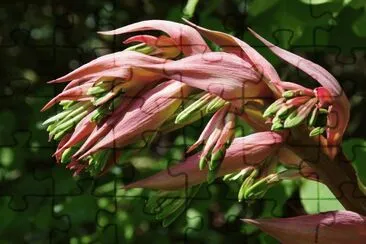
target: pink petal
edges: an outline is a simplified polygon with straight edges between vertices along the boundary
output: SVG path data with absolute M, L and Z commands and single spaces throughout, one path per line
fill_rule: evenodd
M 338 118 L 335 128 L 328 129 L 327 134 L 327 138 L 330 149 L 330 155 L 334 157 L 337 152 L 337 149 L 348 124 L 349 119 L 350 115 L 350 106 L 349 102 L 342 89 L 337 81 L 330 73 L 320 66 L 312 62 L 278 47 L 269 42 L 253 31 L 249 29 L 252 33 L 274 52 L 277 55 L 289 63 L 297 67 L 312 77 L 328 90 L 334 98 L 334 106 L 332 110 Z M 334 118 L 329 120 L 334 123 Z
M 268 97 L 271 93 L 265 83 L 260 79 L 260 75 L 252 68 L 250 64 L 235 55 L 222 52 L 212 52 L 208 53 L 195 55 L 178 60 L 163 64 L 140 66 L 149 71 L 155 72 L 168 78 L 183 82 L 189 86 L 201 89 L 221 97 L 236 104 L 241 108 L 243 104 L 243 99 L 251 97 Z
M 138 36 L 133 36 L 124 41 L 124 45 L 133 42 L 140 42 L 144 43 L 149 46 L 151 46 L 159 50 L 150 54 L 151 55 L 156 55 L 161 56 L 165 58 L 174 58 L 178 56 L 181 52 L 179 48 L 177 46 L 174 40 L 167 36 L 163 35 L 157 37 L 149 35 L 136 35 Z
M 343 92 L 339 84 L 335 78 L 326 70 L 322 67 L 316 64 L 297 55 L 278 47 L 271 43 L 249 28 L 250 32 L 267 46 L 271 51 L 284 60 L 289 63 L 300 69 L 306 73 L 317 81 L 323 86 L 328 89 L 333 96 L 341 96 Z
M 129 38 L 122 42 L 125 44 L 127 44 L 135 42 L 139 42 L 144 43 L 150 46 L 156 46 L 156 44 L 158 39 L 159 38 L 151 35 L 137 35 Z
M 74 87 L 79 86 L 80 86 L 86 83 L 90 83 L 94 84 L 98 79 L 98 77 L 96 77 L 92 79 L 84 78 L 76 79 L 69 82 L 65 87 L 63 91 L 65 91 Z
M 344 95 L 342 97 L 334 101 L 332 106 L 329 107 L 329 111 L 327 123 L 327 148 L 331 157 L 335 157 L 335 156 L 339 150 L 343 135 L 348 125 L 350 115 L 348 99 Z
M 318 87 L 314 89 L 314 93 L 319 100 L 319 103 L 320 107 L 328 106 L 333 103 L 333 98 L 331 94 L 329 94 L 328 90 L 323 87 Z
M 217 123 L 216 122 L 215 127 L 213 131 L 209 136 L 203 149 L 201 153 L 201 158 L 205 157 L 215 145 L 221 134 L 223 129 L 223 121 L 221 120 Z
M 72 134 L 70 133 L 67 134 L 62 138 L 57 147 L 57 150 L 60 150 L 70 138 Z M 60 154 L 56 154 L 56 153 L 52 156 L 55 156 L 57 162 L 60 162 L 61 158 L 61 155 Z
M 73 146 L 85 138 L 89 135 L 90 135 L 96 126 L 96 124 L 95 123 L 91 121 L 92 115 L 93 117 L 93 112 L 91 112 L 78 123 L 74 130 L 74 131 L 69 139 L 61 148 L 57 150 L 55 154 L 61 154 L 64 150 Z
M 190 88 L 184 84 L 176 81 L 169 81 L 159 85 L 145 93 L 140 99 L 132 103 L 125 115 L 120 120 L 105 136 L 85 153 L 80 158 L 87 156 L 103 148 L 113 148 L 122 147 L 139 139 L 139 138 L 143 137 L 146 132 L 156 131 L 164 121 L 170 117 L 176 110 L 184 97 L 186 97 L 190 90 Z
M 79 162 L 75 160 L 73 160 L 68 164 L 67 164 L 66 168 L 67 168 L 74 171 L 73 176 L 76 176 L 80 174 L 87 166 L 88 165 Z
M 246 43 L 235 37 L 225 33 L 217 31 L 213 31 L 196 25 L 185 19 L 183 20 L 195 28 L 204 36 L 217 44 L 222 47 L 225 52 L 233 53 L 244 59 L 252 64 L 256 68 L 258 72 L 262 74 L 273 84 L 269 84 L 274 91 L 279 96 L 282 91 L 283 90 L 275 84 L 280 82 L 280 78 L 277 73 L 273 66 L 261 55 L 253 48 Z
M 356 213 L 349 211 L 333 211 L 314 215 L 307 215 L 289 218 L 273 219 L 260 219 L 256 220 L 250 219 L 244 219 L 245 222 L 256 225 L 258 227 L 263 231 L 269 234 L 284 244 L 293 244 L 295 239 L 297 244 L 321 243 L 338 244 L 360 244 L 365 242 L 366 238 L 366 218 Z
M 146 20 L 148 21 L 143 21 L 122 27 L 118 29 L 110 31 L 103 31 L 98 33 L 108 35 L 117 35 L 132 32 L 151 30 L 158 30 L 162 31 L 166 33 L 174 40 L 178 47 L 187 56 L 194 54 L 206 52 L 210 50 L 206 43 L 197 31 L 191 27 L 186 25 L 169 21 L 161 20 Z
M 105 55 L 98 58 L 76 69 L 68 74 L 64 76 L 49 82 L 50 83 L 56 83 L 65 82 L 71 80 L 77 80 L 83 78 L 91 77 L 96 76 L 113 76 L 107 72 L 111 70 L 119 69 L 123 68 L 127 69 L 131 69 L 131 66 L 137 66 L 145 64 L 159 64 L 167 62 L 165 59 L 154 57 L 136 52 L 130 51 L 122 51 L 114 53 Z M 128 72 L 132 72 L 131 70 Z
M 219 137 L 216 142 L 215 146 L 212 150 L 212 154 L 214 154 L 219 150 L 224 147 L 224 146 L 232 137 L 235 131 L 234 132 L 235 122 L 235 115 L 231 113 L 227 113 L 224 122 L 224 126 Z
M 311 98 L 307 96 L 300 96 L 298 97 L 297 97 L 290 99 L 285 102 L 288 105 L 292 105 L 296 107 L 297 107 L 303 104 L 309 100 Z
M 296 83 L 290 82 L 282 81 L 280 84 L 281 87 L 286 90 L 300 90 L 305 92 L 307 96 L 308 95 L 311 96 L 313 95 L 313 91 L 312 90 L 301 85 Z
M 276 151 L 285 139 L 279 134 L 272 132 L 260 132 L 244 137 L 235 139 L 227 150 L 225 156 L 218 173 L 219 176 L 234 172 L 247 167 L 257 166 L 267 157 Z M 166 170 L 144 179 L 125 186 L 126 189 L 135 188 L 144 188 L 166 190 L 175 190 L 188 187 L 194 185 L 204 182 L 206 180 L 207 172 L 207 168 L 200 170 L 198 164 L 200 157 L 200 152 L 187 158 L 184 162 L 171 166 Z
M 202 143 L 208 139 L 213 132 L 216 126 L 224 117 L 226 113 L 227 109 L 227 107 L 224 107 L 216 111 L 207 124 L 201 134 L 197 141 L 187 150 L 187 154 L 188 153 L 192 151 L 196 148 Z
M 41 110 L 42 111 L 44 111 L 48 109 L 54 105 L 62 100 L 66 100 L 79 101 L 83 99 L 91 100 L 91 97 L 87 95 L 87 92 L 90 87 L 92 87 L 93 84 L 89 83 L 88 83 L 68 89 L 59 94 L 46 104 Z

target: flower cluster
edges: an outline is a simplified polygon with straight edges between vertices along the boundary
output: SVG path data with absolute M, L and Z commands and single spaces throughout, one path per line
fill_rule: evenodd
M 310 89 L 295 83 L 281 80 L 273 66 L 251 46 L 235 37 L 221 32 L 209 30 L 186 21 L 187 25 L 163 20 L 150 20 L 133 24 L 111 31 L 101 32 L 102 35 L 114 35 L 151 30 L 162 31 L 158 36 L 140 34 L 127 39 L 125 43 L 139 43 L 122 51 L 102 56 L 51 82 L 56 83 L 69 82 L 62 92 L 50 101 L 43 111 L 58 103 L 63 110 L 45 121 L 51 139 L 60 141 L 55 155 L 56 159 L 78 174 L 83 171 L 96 175 L 105 172 L 124 155 L 135 152 L 149 145 L 159 133 L 167 133 L 192 123 L 205 116 L 211 117 L 197 141 L 187 149 L 190 156 L 183 161 L 157 174 L 125 186 L 126 189 L 137 187 L 174 191 L 197 185 L 206 181 L 210 182 L 223 175 L 225 180 L 241 180 L 242 184 L 238 194 L 239 200 L 259 198 L 273 185 L 285 179 L 303 177 L 319 180 L 314 174 L 315 170 L 286 143 L 295 130 L 305 130 L 310 137 L 318 137 L 332 159 L 336 156 L 349 119 L 349 102 L 336 79 L 322 67 L 272 44 L 250 29 L 254 35 L 279 57 L 303 71 L 316 80 L 321 86 Z M 236 120 L 242 120 L 257 132 L 241 138 L 233 138 Z M 274 169 L 278 162 L 290 168 L 277 174 Z M 204 38 L 219 46 L 219 51 L 212 51 Z M 183 174 L 187 177 L 176 177 Z
M 60 141 L 55 155 L 57 160 L 65 164 L 77 174 L 84 170 L 96 175 L 104 172 L 118 160 L 120 156 L 137 150 L 148 145 L 158 133 L 167 133 L 192 123 L 204 116 L 211 116 L 210 120 L 195 143 L 189 147 L 187 153 L 195 151 L 203 144 L 203 150 L 192 156 L 197 162 L 197 168 L 192 168 L 201 178 L 201 183 L 205 178 L 211 183 L 217 176 L 242 170 L 248 167 L 261 168 L 269 157 L 276 155 L 283 164 L 293 166 L 289 159 L 294 157 L 293 152 L 285 148 L 285 141 L 289 135 L 288 128 L 296 128 L 306 123 L 310 136 L 321 136 L 326 145 L 332 145 L 333 155 L 335 155 L 349 117 L 349 106 L 348 101 L 338 83 L 329 73 L 319 66 L 298 56 L 273 45 L 251 30 L 250 31 L 270 48 L 278 56 L 301 69 L 323 85 L 312 90 L 295 83 L 282 81 L 273 66 L 252 47 L 233 36 L 220 32 L 205 29 L 187 21 L 188 25 L 159 20 L 138 22 L 112 31 L 100 32 L 104 35 L 114 35 L 147 30 L 162 30 L 162 35 L 156 36 L 140 34 L 127 39 L 124 43 L 139 42 L 123 51 L 102 56 L 84 65 L 64 76 L 49 83 L 69 82 L 62 92 L 45 105 L 43 111 L 58 103 L 62 107 L 62 111 L 45 121 L 51 139 Z M 234 131 L 236 119 L 243 120 L 259 133 L 234 140 Z M 221 51 L 213 52 L 203 38 L 208 39 L 220 47 Z M 297 174 L 304 176 L 305 170 L 309 179 L 312 171 L 305 163 Z M 230 155 L 243 158 L 242 163 L 225 163 L 232 161 Z M 256 179 L 266 178 L 271 170 L 267 170 L 267 175 L 257 175 Z M 190 158 L 175 168 L 189 165 Z M 195 173 L 186 171 L 191 178 Z M 172 184 L 168 179 L 163 184 Z M 140 187 L 150 187 L 141 183 Z M 336 116 L 343 116 L 341 121 Z M 231 168 L 229 172 L 224 168 Z

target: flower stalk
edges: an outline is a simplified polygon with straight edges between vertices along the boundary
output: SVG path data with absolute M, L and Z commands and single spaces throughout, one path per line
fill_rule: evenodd
M 310 167 L 314 169 L 319 180 L 326 184 L 345 209 L 359 213 L 366 216 L 366 196 L 360 189 L 358 186 L 357 176 L 352 164 L 344 155 L 341 151 L 337 154 L 336 158 L 332 158 L 327 148 L 321 146 L 320 142 L 321 138 L 319 136 L 311 137 L 308 136 L 306 128 L 302 128 L 295 131 L 293 130 L 292 136 L 288 138 L 287 144 L 289 148 L 306 161 Z

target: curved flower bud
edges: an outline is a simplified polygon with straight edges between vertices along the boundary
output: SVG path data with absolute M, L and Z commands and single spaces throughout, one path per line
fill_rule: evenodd
M 306 73 L 322 85 L 331 94 L 333 101 L 333 105 L 330 106 L 327 124 L 327 139 L 329 152 L 330 156 L 334 157 L 338 150 L 338 148 L 349 121 L 350 115 L 350 104 L 344 92 L 336 79 L 326 70 L 320 66 L 295 54 L 287 51 L 271 43 L 252 30 L 249 29 L 253 34 L 256 37 L 266 45 L 271 51 L 284 60 L 305 72 Z
M 227 150 L 225 156 L 217 173 L 217 176 L 221 176 L 249 167 L 258 166 L 266 158 L 275 152 L 284 141 L 286 139 L 281 135 L 274 132 L 260 132 L 243 137 L 234 139 L 231 145 Z M 174 190 L 187 187 L 201 183 L 206 180 L 208 170 L 207 169 L 200 170 L 197 166 L 200 159 L 200 153 L 197 153 L 187 158 L 184 162 L 170 167 L 166 170 L 158 173 L 145 179 L 135 182 L 124 187 L 125 189 L 136 188 L 144 188 L 166 190 Z
M 46 104 L 41 110 L 42 112 L 48 109 L 57 103 L 63 100 L 76 101 L 90 101 L 92 100 L 92 96 L 88 95 L 87 93 L 89 89 L 94 85 L 90 83 L 86 83 L 79 86 L 76 86 L 62 92 L 55 97 Z
M 159 30 L 164 32 L 168 34 L 175 42 L 177 47 L 187 56 L 194 54 L 200 53 L 204 53 L 210 51 L 209 47 L 197 31 L 191 27 L 186 25 L 169 21 L 161 20 L 148 20 L 132 24 L 119 28 L 115 30 L 97 32 L 104 35 L 116 35 L 133 32 L 151 30 Z
M 364 243 L 366 236 L 366 218 L 356 213 L 349 211 L 332 211 L 314 215 L 307 215 L 289 218 L 271 219 L 243 219 L 244 222 L 255 225 L 263 231 L 269 234 L 282 243 L 287 244 L 296 242 L 300 244 L 319 243 L 323 243 L 342 244 L 346 243 L 351 244 L 357 244 Z

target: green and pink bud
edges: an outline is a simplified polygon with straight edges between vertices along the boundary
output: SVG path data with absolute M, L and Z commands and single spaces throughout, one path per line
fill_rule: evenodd
M 216 175 L 218 177 L 239 171 L 246 168 L 251 168 L 260 166 L 263 160 L 274 154 L 285 140 L 283 135 L 273 132 L 260 132 L 243 137 L 234 139 L 230 146 L 227 148 L 226 153 Z M 136 188 L 142 188 L 164 190 L 175 190 L 187 188 L 191 186 L 199 184 L 206 181 L 209 171 L 207 167 L 201 170 L 197 167 L 201 157 L 200 153 L 196 153 L 188 158 L 183 162 L 177 164 L 170 167 L 166 170 L 158 173 L 157 174 L 130 184 L 124 187 L 125 189 Z

